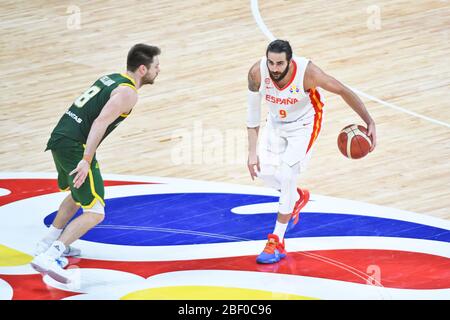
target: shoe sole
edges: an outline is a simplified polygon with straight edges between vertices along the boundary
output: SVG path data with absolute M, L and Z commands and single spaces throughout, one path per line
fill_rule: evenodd
M 49 276 L 56 281 L 66 284 L 70 282 L 70 280 L 69 279 L 58 274 L 50 270 L 46 269 L 45 269 L 34 263 L 30 263 L 31 267 L 36 271 L 38 272 L 43 276 L 47 275 Z
M 48 270 L 47 275 L 52 278 L 52 279 L 56 281 L 64 284 L 68 284 L 70 281 L 70 279 L 60 275 L 50 270 Z
M 278 259 L 263 261 L 255 260 L 258 262 L 256 263 L 263 264 L 272 264 L 277 263 L 282 260 L 282 259 L 286 257 L 287 256 L 282 256 L 284 257 L 279 257 L 279 259 Z
M 36 264 L 32 263 L 30 263 L 31 267 L 36 271 L 43 275 L 46 275 L 48 270 L 43 268 Z

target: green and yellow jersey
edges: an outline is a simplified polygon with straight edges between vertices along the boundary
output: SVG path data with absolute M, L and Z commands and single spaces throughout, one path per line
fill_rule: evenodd
M 99 115 L 101 111 L 110 98 L 111 92 L 120 85 L 128 86 L 136 90 L 135 84 L 134 80 L 125 74 L 115 73 L 100 78 L 87 90 L 83 94 L 79 96 L 61 118 L 51 134 L 46 150 L 63 148 L 86 143 L 89 132 L 94 121 Z M 101 141 L 113 131 L 129 114 L 122 114 L 109 125 Z

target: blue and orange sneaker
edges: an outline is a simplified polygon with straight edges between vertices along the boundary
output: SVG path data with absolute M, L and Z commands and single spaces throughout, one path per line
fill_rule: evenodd
M 297 192 L 298 192 L 300 198 L 297 201 L 294 207 L 291 218 L 292 223 L 289 223 L 287 230 L 290 230 L 298 223 L 299 219 L 299 214 L 300 212 L 308 202 L 310 198 L 310 194 L 308 190 L 307 189 L 303 189 L 297 188 Z
M 257 260 L 256 258 L 257 263 L 266 264 L 270 264 L 279 262 L 282 259 L 286 257 L 287 253 L 284 247 L 285 247 L 284 242 L 284 238 L 282 243 L 279 242 L 279 237 L 274 234 L 268 234 L 268 240 L 264 249 L 262 253 L 258 255 Z

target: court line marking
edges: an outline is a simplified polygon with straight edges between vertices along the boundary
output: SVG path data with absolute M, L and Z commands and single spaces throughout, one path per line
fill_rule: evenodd
M 92 229 L 100 229 L 123 230 L 141 231 L 154 232 L 160 232 L 180 234 L 185 234 L 197 236 L 201 236 L 213 238 L 217 238 L 225 240 L 236 241 L 249 241 L 254 240 L 240 237 L 230 236 L 222 234 L 202 232 L 193 230 L 181 229 L 168 228 L 152 227 L 148 226 L 148 227 L 139 226 L 119 225 L 101 225 L 97 225 Z
M 338 268 L 348 271 L 362 280 L 366 282 L 367 285 L 371 285 L 376 287 L 380 287 L 384 288 L 384 286 L 378 280 L 367 274 L 351 266 L 339 261 L 323 256 L 309 252 L 292 252 L 295 254 L 301 254 L 321 261 L 332 265 Z M 367 283 L 371 280 L 371 281 L 375 282 L 375 285 Z
M 398 106 L 394 104 L 387 102 L 365 93 L 359 90 L 344 84 L 346 86 L 352 90 L 356 93 L 368 99 L 379 103 L 387 107 L 403 112 L 412 116 L 420 118 L 438 125 L 441 125 L 445 127 L 450 128 L 450 124 L 417 113 Z M 264 22 L 260 14 L 258 0 L 251 0 L 251 8 L 253 16 L 258 26 L 265 36 L 271 41 L 275 40 L 276 38 L 267 27 Z

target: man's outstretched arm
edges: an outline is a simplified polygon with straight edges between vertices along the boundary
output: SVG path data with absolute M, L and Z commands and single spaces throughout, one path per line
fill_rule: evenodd
M 371 151 L 376 147 L 376 130 L 374 121 L 368 112 L 364 104 L 358 96 L 349 88 L 333 77 L 327 74 L 314 64 L 311 61 L 306 69 L 304 81 L 305 91 L 311 88 L 320 87 L 330 92 L 340 95 L 343 99 L 361 118 L 367 125 L 368 133 L 372 140 L 372 146 L 370 150 Z

